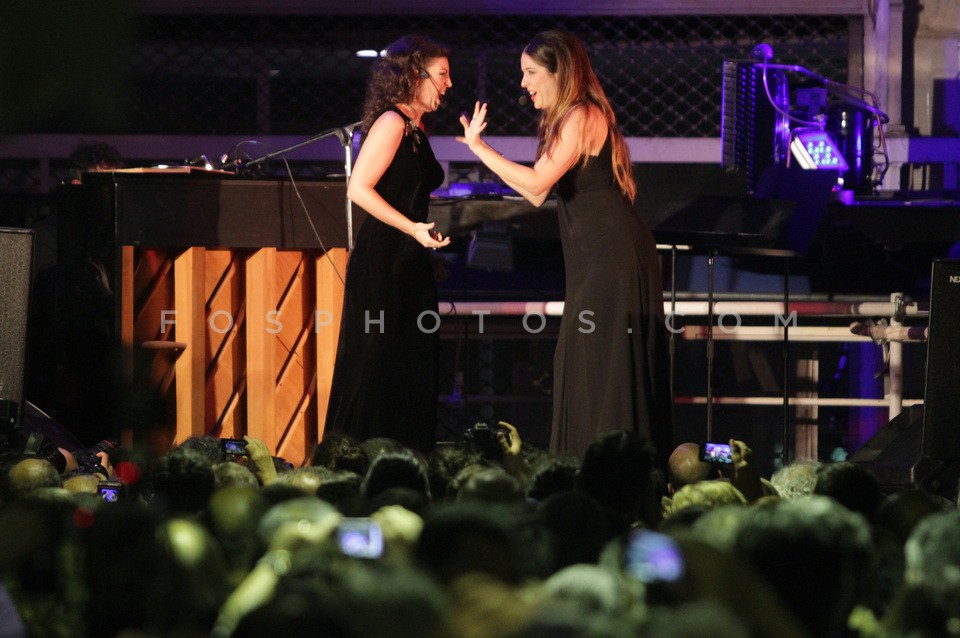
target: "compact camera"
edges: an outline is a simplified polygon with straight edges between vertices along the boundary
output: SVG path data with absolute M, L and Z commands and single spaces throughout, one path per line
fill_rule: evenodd
M 479 454 L 486 459 L 497 460 L 502 458 L 503 451 L 497 436 L 498 429 L 483 422 L 478 422 L 465 431 L 464 438 L 470 445 L 474 452 Z
M 122 482 L 116 481 L 101 481 L 98 485 L 97 493 L 104 501 L 112 503 L 120 501 L 124 495 L 125 491 L 125 486 Z
M 624 551 L 623 562 L 624 573 L 644 583 L 671 583 L 680 580 L 685 572 L 685 562 L 681 551 L 672 537 L 645 529 L 635 529 L 628 537 Z
M 708 463 L 724 465 L 733 463 L 732 449 L 731 446 L 727 444 L 709 442 L 705 442 L 700 444 L 700 460 Z
M 224 438 L 220 440 L 221 451 L 228 456 L 246 456 L 246 449 L 247 443 L 244 439 Z
M 373 559 L 380 558 L 383 553 L 384 545 L 382 531 L 379 524 L 368 518 L 348 518 L 341 520 L 336 532 L 337 543 L 341 551 L 346 555 L 359 558 Z

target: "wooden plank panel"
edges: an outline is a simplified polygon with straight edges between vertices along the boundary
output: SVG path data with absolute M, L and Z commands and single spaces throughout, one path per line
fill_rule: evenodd
M 317 440 L 322 440 L 325 420 L 330 397 L 330 391 L 339 333 L 344 294 L 344 280 L 348 258 L 347 250 L 337 248 L 315 258 L 316 270 L 316 311 L 315 320 L 316 346 Z
M 301 462 L 308 447 L 316 440 L 312 427 L 308 433 L 304 427 L 303 414 L 311 408 L 313 401 L 312 390 L 314 378 L 312 317 L 315 291 L 310 253 L 303 251 L 282 251 L 278 256 L 278 285 L 283 287 L 283 297 L 279 303 L 279 318 L 282 328 L 277 334 L 278 343 L 276 352 L 277 378 L 277 420 L 276 424 L 280 455 L 296 463 Z M 283 264 L 281 269 L 279 255 L 282 255 Z
M 174 268 L 174 300 L 176 324 L 175 332 L 177 340 L 187 343 L 187 348 L 176 360 L 176 442 L 191 437 L 205 434 L 204 418 L 205 335 L 206 316 L 204 286 L 204 248 L 195 247 L 187 249 L 176 258 Z
M 270 450 L 275 452 L 277 443 L 274 428 L 276 422 L 274 350 L 276 345 L 275 335 L 269 333 L 276 329 L 267 323 L 271 312 L 276 309 L 276 248 L 263 248 L 253 253 L 246 261 L 246 328 L 245 332 L 247 359 L 247 433 L 264 441 Z
M 205 414 L 205 431 L 217 437 L 236 438 L 245 434 L 245 423 L 237 421 L 238 393 L 244 382 L 244 346 L 242 332 L 244 321 L 242 284 L 243 278 L 232 250 L 208 250 L 206 261 L 206 279 L 208 318 L 207 330 L 208 358 L 206 369 Z

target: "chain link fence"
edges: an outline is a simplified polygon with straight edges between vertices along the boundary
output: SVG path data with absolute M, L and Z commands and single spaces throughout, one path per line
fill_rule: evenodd
M 746 57 L 757 42 L 773 43 L 779 63 L 800 64 L 841 83 L 847 81 L 848 18 L 825 16 L 773 16 L 751 17 L 711 16 L 656 17 L 634 16 L 317 16 L 156 16 L 141 18 L 139 43 L 130 59 L 129 72 L 136 132 L 164 134 L 307 134 L 358 120 L 372 58 L 357 57 L 357 50 L 380 50 L 404 33 L 419 32 L 451 45 L 452 89 L 447 110 L 432 118 L 433 134 L 456 134 L 456 115 L 479 99 L 491 103 L 491 135 L 530 135 L 534 130 L 536 112 L 519 105 L 519 52 L 532 35 L 547 28 L 562 27 L 577 33 L 586 43 L 596 69 L 628 137 L 714 137 L 719 135 L 721 60 Z
M 452 88 L 446 108 L 427 122 L 433 135 L 455 135 L 459 126 L 456 114 L 471 108 L 476 99 L 491 103 L 489 135 L 528 136 L 535 134 L 537 111 L 519 104 L 520 49 L 539 31 L 562 26 L 584 39 L 597 72 L 627 137 L 719 137 L 722 59 L 746 57 L 758 41 L 773 44 L 777 62 L 802 65 L 837 82 L 847 82 L 850 18 L 843 16 L 436 16 L 414 15 L 364 16 L 140 15 L 135 24 L 136 35 L 126 63 L 123 105 L 115 124 L 84 130 L 63 129 L 71 124 L 57 121 L 51 130 L 26 130 L 22 133 L 67 133 L 89 135 L 91 139 L 110 134 L 202 135 L 241 135 L 252 139 L 266 135 L 307 135 L 360 120 L 365 85 L 373 59 L 356 55 L 358 50 L 380 50 L 403 34 L 419 32 L 451 45 Z M 60 160 L 48 162 L 45 175 L 33 159 L 0 162 L 0 193 L 38 194 L 67 177 L 66 164 Z M 338 170 L 336 166 L 294 166 L 298 178 L 319 177 Z M 11 204 L 0 206 L 2 222 L 15 225 L 19 214 L 6 215 Z M 151 164 L 171 158 L 127 158 L 129 165 Z

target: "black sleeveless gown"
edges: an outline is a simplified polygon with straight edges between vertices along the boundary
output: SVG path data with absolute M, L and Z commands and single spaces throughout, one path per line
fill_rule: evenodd
M 373 437 L 389 437 L 423 453 L 431 450 L 435 441 L 438 387 L 437 375 L 439 338 L 434 315 L 420 316 L 425 312 L 438 312 L 437 292 L 429 251 L 408 235 L 369 215 L 361 228 L 348 262 L 343 312 L 325 431 L 343 433 L 363 440 Z M 442 184 L 444 174 L 423 132 L 411 127 L 407 117 L 395 108 L 409 125 L 389 167 L 375 187 L 377 192 L 392 206 L 414 222 L 427 222 L 429 194 Z
M 566 273 L 565 303 L 554 364 L 552 450 L 580 455 L 600 432 L 611 430 L 629 430 L 645 436 L 654 444 L 661 460 L 672 451 L 668 358 L 661 275 L 655 241 L 648 227 L 616 185 L 612 167 L 612 148 L 609 134 L 600 153 L 568 171 L 557 183 L 560 230 Z

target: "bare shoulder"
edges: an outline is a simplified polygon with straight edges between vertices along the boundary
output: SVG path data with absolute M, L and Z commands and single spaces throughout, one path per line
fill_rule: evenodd
M 589 105 L 584 108 L 584 119 L 583 128 L 586 145 L 591 155 L 595 155 L 599 154 L 606 140 L 608 132 L 608 126 L 606 118 L 601 110 L 596 105 Z
M 375 120 L 368 133 L 368 138 L 374 136 L 378 136 L 394 137 L 401 136 L 405 127 L 405 121 L 400 114 L 392 110 L 388 110 L 383 113 Z

